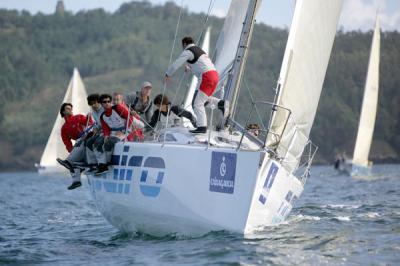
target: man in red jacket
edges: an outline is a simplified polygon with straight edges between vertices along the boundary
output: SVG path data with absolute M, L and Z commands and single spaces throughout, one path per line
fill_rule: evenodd
M 100 95 L 100 101 L 104 110 L 103 114 L 100 117 L 100 121 L 102 126 L 104 137 L 104 142 L 95 144 L 96 157 L 99 164 L 98 166 L 98 170 L 94 175 L 99 175 L 108 171 L 107 163 L 110 162 L 114 146 L 118 142 L 124 140 L 125 136 L 128 141 L 141 141 L 145 138 L 142 132 L 144 125 L 140 120 L 139 115 L 130 115 L 128 108 L 123 103 L 112 106 L 112 96 L 107 94 Z M 129 119 L 128 125 L 126 124 Z
M 81 186 L 80 175 L 80 169 L 74 167 L 74 162 L 80 162 L 84 161 L 85 155 L 85 147 L 83 143 L 85 137 L 85 130 L 89 126 L 93 124 L 93 120 L 91 118 L 81 114 L 73 115 L 72 109 L 73 107 L 71 103 L 63 103 L 60 109 L 60 114 L 65 120 L 65 122 L 61 129 L 61 136 L 66 148 L 69 153 L 68 157 L 64 160 L 57 158 L 58 162 L 65 167 L 70 170 L 73 182 L 68 188 L 69 190 L 74 189 Z M 72 140 L 77 141 L 73 147 Z

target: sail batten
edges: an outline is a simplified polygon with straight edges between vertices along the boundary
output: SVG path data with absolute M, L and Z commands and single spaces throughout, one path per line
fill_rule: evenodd
M 367 167 L 369 165 L 368 158 L 372 141 L 377 109 L 379 81 L 379 68 L 380 46 L 380 31 L 379 18 L 377 17 L 371 46 L 369 62 L 366 80 L 365 84 L 363 100 L 357 136 L 353 157 L 353 164 Z
M 279 93 L 275 103 L 291 110 L 290 118 L 287 111 L 279 108 L 274 114 L 271 124 L 271 131 L 282 135 L 278 143 L 272 135 L 267 139 L 267 144 L 275 149 L 279 157 L 283 159 L 283 166 L 290 172 L 294 171 L 298 165 L 305 146 L 309 140 L 309 136 L 316 112 L 336 31 L 338 21 L 343 0 L 322 1 L 318 0 L 297 0 L 296 6 L 278 82 Z

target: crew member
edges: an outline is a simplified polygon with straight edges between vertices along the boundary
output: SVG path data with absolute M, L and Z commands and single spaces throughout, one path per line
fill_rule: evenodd
M 57 158 L 57 161 L 65 167 L 70 170 L 73 182 L 68 188 L 69 190 L 74 189 L 81 186 L 80 175 L 80 169 L 74 166 L 74 162 L 83 162 L 85 157 L 85 146 L 83 140 L 88 136 L 88 131 L 85 131 L 89 126 L 93 124 L 93 120 L 89 117 L 81 114 L 73 115 L 73 107 L 71 103 L 63 103 L 60 108 L 60 115 L 65 119 L 65 123 L 63 125 L 61 129 L 61 136 L 66 148 L 69 153 L 68 157 L 64 160 Z M 72 144 L 72 140 L 76 141 L 75 145 Z
M 143 82 L 141 90 L 136 92 L 135 94 L 129 94 L 127 97 L 127 103 L 130 105 L 132 114 L 138 113 L 147 122 L 149 122 L 152 116 L 152 102 L 151 97 L 152 85 L 150 82 L 146 81 L 144 82 Z
M 207 129 L 207 119 L 205 109 L 205 105 L 209 105 L 210 107 L 215 106 L 222 111 L 224 118 L 226 118 L 228 111 L 228 102 L 212 96 L 216 89 L 219 80 L 219 76 L 214 65 L 206 53 L 199 47 L 195 45 L 192 37 L 183 37 L 182 42 L 183 51 L 181 54 L 172 65 L 170 65 L 165 74 L 165 82 L 169 81 L 171 76 L 184 64 L 187 63 L 185 70 L 190 69 L 195 76 L 201 81 L 198 92 L 196 91 L 193 101 L 193 109 L 197 119 L 197 128 L 189 132 L 194 133 L 206 133 Z
M 174 125 L 176 120 L 180 120 L 178 121 L 181 122 L 181 117 L 187 118 L 191 122 L 194 127 L 196 127 L 196 119 L 191 112 L 187 111 L 181 107 L 177 105 L 172 106 L 167 96 L 160 94 L 154 98 L 154 104 L 158 109 L 154 111 L 153 115 L 149 123 L 148 128 L 155 128 L 160 120 L 161 124 L 165 127 L 167 115 L 169 120 L 173 121 L 172 126 Z
M 128 141 L 142 141 L 144 137 L 141 130 L 144 126 L 143 122 L 141 122 L 138 115 L 130 115 L 128 109 L 125 104 L 112 105 L 112 96 L 104 93 L 100 98 L 104 111 L 100 117 L 100 124 L 101 122 L 104 137 L 104 141 L 95 143 L 95 152 L 98 163 L 98 169 L 95 175 L 99 175 L 108 171 L 107 163 L 110 162 L 113 150 L 116 143 L 125 139 L 125 136 Z M 129 117 L 129 122 L 127 127 L 127 121 Z

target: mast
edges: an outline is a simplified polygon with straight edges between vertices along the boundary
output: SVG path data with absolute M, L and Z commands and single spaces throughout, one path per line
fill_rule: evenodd
M 231 73 L 228 79 L 225 94 L 223 99 L 230 101 L 229 115 L 232 119 L 235 114 L 236 105 L 242 78 L 244 71 L 248 53 L 248 49 L 250 44 L 251 39 L 255 21 L 255 17 L 258 6 L 261 4 L 261 0 L 250 0 L 247 11 L 245 20 L 235 58 L 231 71 Z

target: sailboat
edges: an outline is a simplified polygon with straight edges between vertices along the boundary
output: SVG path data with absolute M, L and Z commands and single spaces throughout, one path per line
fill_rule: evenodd
M 158 236 L 174 234 L 196 236 L 212 231 L 225 230 L 242 234 L 251 234 L 266 226 L 278 224 L 285 220 L 303 191 L 315 151 L 312 147 L 309 137 L 325 75 L 340 13 L 342 1 L 298 0 L 296 6 L 276 91 L 275 102 L 271 104 L 270 122 L 263 140 L 255 137 L 236 121 L 234 112 L 255 21 L 255 14 L 260 4 L 259 0 L 233 0 L 230 7 L 217 43 L 215 61 L 221 77 L 220 87 L 224 87 L 224 98 L 231 101 L 230 117 L 226 122 L 227 127 L 219 131 L 213 130 L 213 109 L 209 118 L 207 134 L 190 134 L 187 127 L 164 127 L 154 140 L 142 142 L 121 142 L 116 144 L 109 172 L 99 176 L 88 175 L 88 187 L 98 210 L 111 224 L 123 231 L 137 231 Z M 269 104 L 262 100 L 253 104 Z M 301 160 L 304 152 L 306 158 L 305 162 Z M 233 32 L 225 31 L 233 28 Z
M 374 129 L 377 110 L 379 83 L 380 40 L 380 27 L 379 18 L 377 15 L 371 46 L 369 62 L 365 85 L 363 100 L 356 141 L 352 160 L 346 160 L 344 167 L 344 170 L 352 176 L 367 176 L 371 174 L 372 162 L 368 160 Z
M 66 169 L 57 163 L 56 158 L 66 158 L 68 155 L 68 153 L 63 142 L 61 138 L 61 128 L 64 123 L 64 119 L 58 114 L 56 120 L 54 124 L 43 153 L 41 157 L 40 164 L 34 164 L 38 170 L 39 174 L 43 174 L 66 173 Z M 72 103 L 73 107 L 74 114 L 87 114 L 89 111 L 89 107 L 86 102 L 87 94 L 81 77 L 77 68 L 74 68 L 72 77 L 70 80 L 67 90 L 63 99 L 62 103 L 67 102 Z

